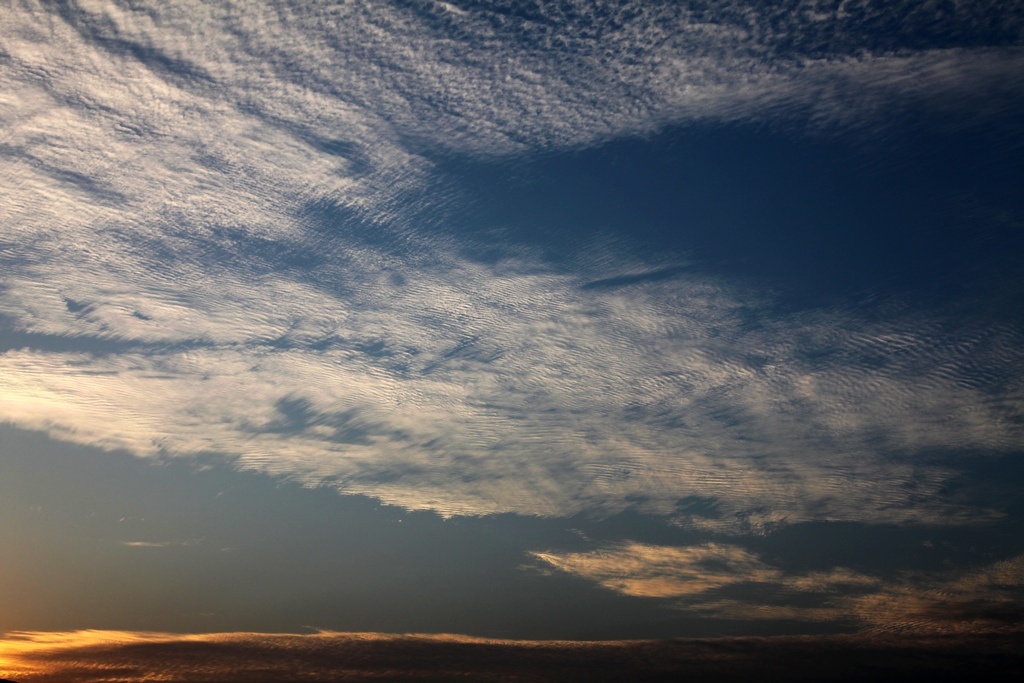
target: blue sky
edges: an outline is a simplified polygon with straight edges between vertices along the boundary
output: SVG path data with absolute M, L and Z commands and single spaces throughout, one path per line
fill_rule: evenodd
M 1004 3 L 720 3 L 208 3 L 24 2 L 1 25 L 4 213 L 0 237 L 0 453 L 3 539 L 16 559 L 5 568 L 2 630 L 112 629 L 193 631 L 337 629 L 563 638 L 838 631 L 969 620 L 967 605 L 992 604 L 1017 615 L 1024 562 L 1019 540 L 1024 426 L 1024 330 L 1021 325 L 1023 14 Z

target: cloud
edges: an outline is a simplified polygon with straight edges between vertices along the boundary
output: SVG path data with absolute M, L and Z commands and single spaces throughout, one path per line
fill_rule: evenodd
M 1022 443 L 1022 339 L 1014 328 L 982 327 L 950 331 L 928 317 L 885 324 L 843 309 L 775 317 L 766 296 L 691 271 L 678 259 L 650 263 L 617 256 L 612 244 L 560 270 L 525 250 L 491 266 L 464 260 L 451 240 L 416 223 L 425 214 L 443 222 L 448 196 L 430 193 L 438 154 L 490 158 L 585 146 L 695 120 L 810 119 L 825 126 L 876 125 L 891 101 L 995 100 L 993 83 L 1017 98 L 1019 17 L 1004 9 L 1004 31 L 991 39 L 979 10 L 949 19 L 941 46 L 917 49 L 873 43 L 866 6 L 846 15 L 805 3 L 772 16 L 737 2 L 710 14 L 677 3 L 541 5 L 521 12 L 474 4 L 180 3 L 150 10 L 87 2 L 15 9 L 2 30 L 3 179 L 11 194 L 1 250 L 0 313 L 14 330 L 0 361 L 0 410 L 7 421 L 61 438 L 149 455 L 219 452 L 249 467 L 444 514 L 613 512 L 627 508 L 672 516 L 679 500 L 695 494 L 716 501 L 717 517 L 678 513 L 679 523 L 738 532 L 809 519 L 972 522 L 996 513 L 952 507 L 935 496 L 956 470 L 917 456 L 934 448 L 1009 453 Z M 908 26 L 932 26 L 907 3 L 888 15 Z
M 901 582 L 886 586 L 878 593 L 861 596 L 849 602 L 857 616 L 882 631 L 901 632 L 917 629 L 927 629 L 951 633 L 971 633 L 996 630 L 1020 630 L 1024 625 L 1024 609 L 1020 600 L 1024 594 L 1024 556 L 1017 556 L 964 572 L 928 577 L 909 575 Z
M 712 543 L 685 548 L 628 543 L 612 548 L 590 552 L 562 554 L 535 552 L 533 556 L 560 570 L 582 576 L 614 591 L 630 596 L 662 598 L 689 596 L 737 582 L 752 581 L 763 582 L 778 579 L 779 572 L 763 564 L 755 555 L 737 547 Z
M 513 266 L 451 265 L 439 273 L 424 269 L 413 284 L 392 286 L 384 269 L 344 270 L 347 282 L 357 282 L 346 298 L 330 296 L 309 286 L 268 277 L 262 289 L 237 288 L 247 318 L 232 317 L 234 308 L 212 299 L 206 315 L 189 308 L 202 335 L 187 344 L 176 312 L 161 314 L 151 305 L 145 322 L 89 294 L 90 313 L 54 307 L 64 325 L 92 316 L 124 340 L 140 325 L 149 348 L 113 354 L 66 353 L 24 348 L 0 356 L 4 413 L 9 420 L 65 438 L 127 449 L 139 454 L 221 452 L 239 456 L 239 462 L 314 483 L 330 479 L 342 490 L 371 494 L 402 505 L 453 514 L 507 511 L 568 515 L 588 508 L 615 511 L 631 506 L 671 516 L 679 499 L 696 494 L 716 501 L 717 515 L 678 514 L 680 523 L 722 529 L 824 518 L 887 522 L 984 519 L 992 513 L 954 509 L 934 496 L 956 470 L 913 455 L 931 449 L 981 448 L 995 453 L 1012 451 L 1020 436 L 1012 417 L 1021 410 L 1012 392 L 1020 381 L 1006 370 L 1020 365 L 1020 341 L 1008 328 L 966 331 L 957 337 L 930 332 L 937 324 L 913 319 L 898 325 L 871 323 L 841 311 L 766 320 L 752 330 L 745 322 L 758 300 L 702 278 L 681 277 L 620 291 L 583 289 L 575 276 L 525 273 Z M 166 329 L 166 346 L 154 341 Z
M 909 573 L 887 578 L 860 573 L 845 567 L 799 574 L 788 573 L 767 563 L 753 553 L 737 546 L 712 543 L 688 547 L 658 546 L 629 542 L 585 552 L 532 552 L 533 557 L 547 565 L 628 596 L 669 599 L 681 610 L 706 617 L 739 620 L 794 620 L 856 624 L 867 632 L 917 632 L 978 633 L 984 631 L 1012 631 L 1024 628 L 1024 614 L 1020 600 L 1024 590 L 1024 555 L 966 570 Z
M 187 635 L 155 633 L 80 631 L 63 633 L 19 632 L 0 640 L 0 675 L 17 677 L 25 683 L 44 681 L 50 683 L 125 680 L 144 682 L 172 679 L 191 682 L 272 681 L 293 679 L 301 672 L 301 680 L 381 679 L 394 681 L 463 678 L 488 682 L 516 678 L 538 681 L 564 680 L 567 670 L 575 680 L 648 680 L 685 675 L 708 681 L 765 678 L 769 680 L 869 680 L 849 673 L 866 667 L 922 676 L 985 677 L 992 680 L 1012 679 L 1022 662 L 1016 635 L 937 639 L 925 637 L 859 636 L 783 638 L 737 638 L 647 641 L 574 642 L 570 641 L 507 641 L 447 635 L 439 636 L 329 633 L 302 635 L 235 633 Z

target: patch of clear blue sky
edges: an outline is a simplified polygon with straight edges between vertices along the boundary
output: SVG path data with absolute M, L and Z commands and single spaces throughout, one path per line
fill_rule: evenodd
M 778 294 L 782 306 L 854 305 L 865 300 L 896 296 L 926 305 L 984 296 L 987 312 L 1012 317 L 1019 299 L 1024 207 L 1019 136 L 1005 120 L 953 131 L 936 121 L 881 126 L 878 130 L 822 135 L 761 126 L 703 126 L 674 129 L 653 138 L 615 141 L 592 149 L 513 160 L 488 161 L 444 160 L 439 164 L 443 176 L 465 192 L 451 220 L 442 223 L 472 257 L 496 262 L 521 245 L 542 249 L 554 266 L 567 263 L 596 237 L 615 237 L 617 247 L 653 261 L 674 254 L 688 261 L 687 270 L 728 278 Z M 670 278 L 677 270 L 651 268 L 652 279 Z M 620 284 L 643 282 L 635 277 Z

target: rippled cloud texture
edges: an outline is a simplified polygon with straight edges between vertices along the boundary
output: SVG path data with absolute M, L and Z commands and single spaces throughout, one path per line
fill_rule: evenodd
M 0 414 L 8 422 L 67 440 L 148 455 L 217 453 L 252 468 L 445 515 L 505 512 L 554 516 L 633 509 L 710 531 L 748 531 L 808 520 L 969 523 L 993 518 L 999 511 L 961 505 L 937 495 L 959 469 L 935 452 L 1012 453 L 1024 442 L 1024 335 L 1011 323 L 950 324 L 938 311 L 889 317 L 851 305 L 779 313 L 771 293 L 691 267 L 684 254 L 637 255 L 616 237 L 596 235 L 567 261 L 554 263 L 534 248 L 510 246 L 491 263 L 467 257 L 457 234 L 443 229 L 459 190 L 439 169 L 440 159 L 497 160 L 590 147 L 687 123 L 797 122 L 809 134 L 882 128 L 888 118 L 923 109 L 957 122 L 1004 114 L 1024 96 L 1023 15 L 998 2 L 972 3 L 944 15 L 916 3 L 895 3 L 880 14 L 871 3 L 724 4 L 711 11 L 679 2 L 542 4 L 514 10 L 499 3 L 19 2 L 0 23 L 3 209 L 0 309 L 7 332 L 0 361 Z M 695 495 L 715 502 L 716 515 L 690 514 L 678 504 Z M 573 572 L 583 565 L 564 558 L 548 560 Z

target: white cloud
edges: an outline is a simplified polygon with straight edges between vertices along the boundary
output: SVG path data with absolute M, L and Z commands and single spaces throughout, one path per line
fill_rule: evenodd
M 445 199 L 425 195 L 429 152 L 499 155 L 594 144 L 615 136 L 643 134 L 675 121 L 771 117 L 798 110 L 834 124 L 872 122 L 883 99 L 937 100 L 949 92 L 986 99 L 992 83 L 1017 69 L 1020 51 L 954 48 L 914 53 L 836 49 L 785 60 L 759 16 L 736 4 L 717 17 L 696 17 L 674 3 L 592 9 L 589 3 L 531 19 L 496 10 L 354 2 L 338 5 L 177 2 L 149 12 L 84 1 L 60 17 L 30 3 L 9 15 L 1 35 L 7 56 L 0 72 L 5 207 L 0 314 L 35 339 L 100 339 L 112 344 L 106 355 L 14 348 L 0 356 L 0 412 L 6 420 L 63 438 L 150 454 L 213 451 L 238 456 L 240 463 L 413 507 L 452 513 L 516 512 L 553 515 L 630 507 L 670 515 L 678 498 L 697 495 L 718 500 L 721 518 L 681 518 L 680 522 L 732 530 L 809 519 L 966 522 L 989 514 L 946 507 L 933 496 L 952 471 L 913 458 L 928 448 L 972 448 L 1002 454 L 1021 444 L 1021 340 L 1014 330 L 981 328 L 948 333 L 926 318 L 881 324 L 842 310 L 777 318 L 750 329 L 739 322 L 768 304 L 753 292 L 681 270 L 677 278 L 619 289 L 584 289 L 585 283 L 654 267 L 604 253 L 582 258 L 576 273 L 552 272 L 528 253 L 489 267 L 460 260 L 445 240 L 411 223 L 408 207 Z M 330 235 L 307 214 L 312 205 L 350 211 L 403 250 L 400 258 L 339 226 Z
M 615 511 L 627 506 L 670 515 L 678 499 L 693 495 L 719 500 L 722 518 L 681 521 L 733 529 L 738 515 L 756 528 L 776 522 L 826 518 L 883 521 L 965 520 L 988 513 L 948 508 L 934 494 L 953 471 L 913 457 L 930 449 L 982 448 L 997 454 L 1018 443 L 1018 400 L 987 387 L 985 378 L 1020 364 L 1020 341 L 1008 330 L 988 330 L 936 338 L 922 320 L 881 327 L 839 312 L 771 321 L 755 330 L 744 330 L 735 312 L 748 300 L 702 279 L 607 291 L 581 290 L 569 276 L 499 273 L 482 266 L 462 265 L 399 287 L 380 284 L 372 272 L 344 301 L 270 277 L 258 289 L 228 288 L 248 297 L 229 306 L 211 305 L 196 323 L 197 346 L 155 346 L 103 356 L 15 349 L 0 357 L 3 414 L 13 421 L 71 439 L 129 448 L 136 453 L 218 451 L 241 455 L 241 462 L 313 482 L 332 478 L 342 490 L 368 493 L 406 506 L 460 513 L 509 511 L 565 515 L 588 509 Z M 94 312 L 64 313 L 68 320 L 104 314 L 108 331 L 123 339 L 138 319 L 96 306 Z M 143 340 L 167 326 L 172 342 L 183 338 L 177 317 L 152 316 Z M 304 406 L 298 420 L 280 409 L 291 400 Z
M 171 542 L 133 541 L 122 541 L 121 545 L 134 548 L 161 548 L 170 546 Z

